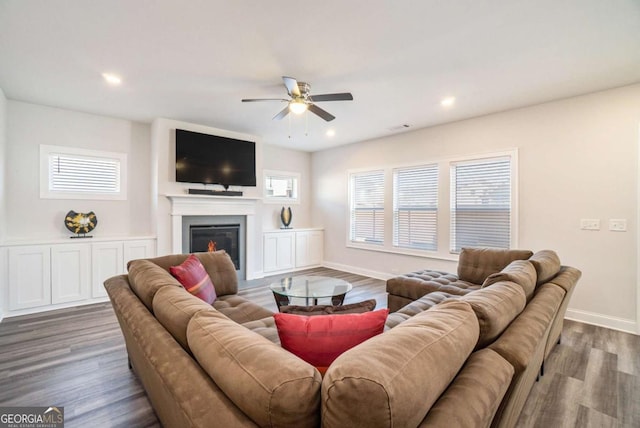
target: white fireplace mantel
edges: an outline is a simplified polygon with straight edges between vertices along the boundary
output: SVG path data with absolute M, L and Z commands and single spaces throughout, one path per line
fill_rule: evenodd
M 246 265 L 245 274 L 247 279 L 253 279 L 255 266 L 254 259 L 255 250 L 253 246 L 256 234 L 255 223 L 256 205 L 258 198 L 201 195 L 178 194 L 174 195 L 165 195 L 171 202 L 170 214 L 172 218 L 172 249 L 174 254 L 182 253 L 182 216 L 220 216 L 237 215 L 246 217 L 246 230 L 245 255 Z

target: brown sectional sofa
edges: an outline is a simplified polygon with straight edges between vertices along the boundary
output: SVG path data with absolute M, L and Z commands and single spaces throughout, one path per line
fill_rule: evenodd
M 510 385 L 491 425 L 499 427 L 511 427 L 515 425 L 533 384 L 543 371 L 543 362 L 560 338 L 565 313 L 574 288 L 581 275 L 580 270 L 562 265 L 554 251 L 544 250 L 534 254 L 527 251 L 476 249 L 462 249 L 457 275 L 441 272 L 425 270 L 387 280 L 388 302 L 389 309 L 398 311 L 389 315 L 387 325 L 397 325 L 414 316 L 439 304 L 453 300 L 468 302 L 473 308 L 480 322 L 482 333 L 476 349 L 486 347 L 494 351 L 510 363 L 515 372 Z
M 530 262 L 505 269 L 495 283 L 484 288 L 470 282 L 456 289 L 457 276 L 442 274 L 446 279 L 420 295 L 425 285 L 413 279 L 394 290 L 401 293 L 388 299 L 411 302 L 388 316 L 385 332 L 338 356 L 322 378 L 317 369 L 280 347 L 272 312 L 238 296 L 236 270 L 225 252 L 197 254 L 214 283 L 218 297 L 212 306 L 191 295 L 168 273 L 168 267 L 179 264 L 187 258 L 184 254 L 130 262 L 128 274 L 112 278 L 104 282 L 124 335 L 131 366 L 139 378 L 162 424 L 167 427 L 238 427 L 249 426 L 300 427 L 378 427 L 449 426 L 470 427 L 513 426 L 545 355 L 551 350 L 546 341 L 554 330 L 553 323 L 580 274 L 573 268 L 564 268 L 545 283 L 537 285 L 539 275 Z M 529 300 L 525 289 L 532 290 Z

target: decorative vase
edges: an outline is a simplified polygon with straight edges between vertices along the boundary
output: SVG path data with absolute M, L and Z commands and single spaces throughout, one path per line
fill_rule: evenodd
M 291 227 L 290 226 L 292 219 L 292 212 L 290 207 L 285 208 L 283 206 L 280 214 L 280 218 L 283 225 L 282 229 L 283 228 L 287 229 Z
M 70 238 L 91 238 L 91 235 L 85 235 L 94 229 L 98 222 L 97 217 L 93 211 L 86 213 L 78 213 L 72 210 L 66 214 L 64 223 L 66 228 L 77 235 Z

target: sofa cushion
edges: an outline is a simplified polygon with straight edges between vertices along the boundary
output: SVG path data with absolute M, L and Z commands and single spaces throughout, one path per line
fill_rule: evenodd
M 280 342 L 277 329 L 275 323 L 274 316 L 270 316 L 265 318 L 240 324 L 244 327 L 264 337 L 270 341 L 276 344 L 280 345 Z
M 241 324 L 273 316 L 273 312 L 263 307 L 240 296 L 234 295 L 227 295 L 223 296 L 219 296 L 213 304 L 214 308 L 232 320 L 240 324 Z
M 193 255 L 189 255 L 186 260 L 179 265 L 169 267 L 171 275 L 175 277 L 189 293 L 201 299 L 208 304 L 212 304 L 217 297 L 214 286 L 208 274 L 199 259 Z
M 196 359 L 217 385 L 231 400 L 259 426 L 320 426 L 320 387 L 322 380 L 320 374 L 314 367 L 261 336 L 230 320 L 216 311 L 201 311 L 194 316 L 188 326 L 187 333 L 188 343 Z
M 459 295 L 463 295 L 476 289 L 480 288 L 478 284 L 473 284 L 464 281 L 460 281 L 456 275 L 444 272 L 429 270 L 423 270 L 409 273 L 388 279 L 386 285 L 386 291 L 390 294 L 406 297 L 412 300 L 416 300 L 425 295 L 436 291 L 449 293 Z
M 274 317 L 281 345 L 285 349 L 318 368 L 326 368 L 341 354 L 368 339 L 382 333 L 388 313 L 387 308 L 375 311 L 355 314 L 342 314 L 307 316 L 277 313 Z
M 138 297 L 151 312 L 152 306 L 153 298 L 158 290 L 166 286 L 173 286 L 183 288 L 178 280 L 171 276 L 168 272 L 149 260 L 141 260 L 133 261 L 129 263 L 129 270 L 128 277 L 131 288 Z
M 500 272 L 494 273 L 488 276 L 485 280 L 482 286 L 484 288 L 501 281 L 507 281 L 514 282 L 522 287 L 528 302 L 535 290 L 537 277 L 536 270 L 531 262 L 524 260 L 517 260 L 512 262 Z
M 540 346 L 559 307 L 566 293 L 562 288 L 552 284 L 543 284 L 536 293 L 521 315 L 512 323 L 510 327 L 501 337 L 489 346 L 489 347 L 511 363 L 515 370 L 516 377 L 525 370 L 534 354 L 536 348 Z
M 448 301 L 416 315 L 407 321 L 383 334 L 374 337 L 340 355 L 329 368 L 322 383 L 322 420 L 324 428 L 341 427 L 417 427 L 431 407 L 456 375 L 470 354 L 477 341 L 479 329 L 477 319 L 469 304 L 461 301 Z
M 451 294 L 440 292 L 432 292 L 408 304 L 400 309 L 396 312 L 390 313 L 385 324 L 386 329 L 395 327 L 403 322 L 419 313 L 424 311 L 452 297 Z
M 285 313 L 309 316 L 318 315 L 340 314 L 361 313 L 368 312 L 374 310 L 377 303 L 375 299 L 371 299 L 360 302 L 344 305 L 317 305 L 305 306 L 289 305 L 280 307 L 280 313 Z
M 459 256 L 458 269 L 458 279 L 476 284 L 482 284 L 488 276 L 494 273 L 499 272 L 514 260 L 525 260 L 532 256 L 533 252 L 526 250 L 513 250 L 486 248 L 462 248 Z
M 540 285 L 550 280 L 560 271 L 561 263 L 557 253 L 551 250 L 541 250 L 532 255 L 529 260 L 533 265 L 537 273 L 537 285 Z
M 175 287 L 162 287 L 155 295 L 153 299 L 153 312 L 156 318 L 184 349 L 190 352 L 187 342 L 187 327 L 190 320 L 197 312 L 205 310 L 212 311 L 212 306 L 181 288 Z
M 480 328 L 479 340 L 476 349 L 482 348 L 494 341 L 524 309 L 526 304 L 526 297 L 522 288 L 517 284 L 512 282 L 502 281 L 459 298 L 470 304 L 478 319 Z
M 236 294 L 238 291 L 238 281 L 236 269 L 228 254 L 223 249 L 215 252 L 192 253 L 200 260 L 216 287 L 216 293 L 218 297 L 225 295 Z M 181 264 L 188 256 L 184 254 L 176 254 L 147 259 L 156 264 L 168 272 L 170 267 Z M 132 262 L 128 262 L 128 267 L 130 266 Z
M 498 354 L 490 349 L 486 348 L 472 354 L 452 383 L 429 411 L 426 417 L 419 426 L 442 427 L 489 427 L 494 416 L 503 398 L 509 387 L 514 374 L 514 368 Z

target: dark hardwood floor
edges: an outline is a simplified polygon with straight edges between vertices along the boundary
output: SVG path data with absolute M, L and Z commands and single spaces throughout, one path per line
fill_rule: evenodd
M 5 319 L 0 325 L 0 406 L 64 406 L 66 427 L 155 427 L 159 424 L 142 388 L 135 376 L 128 368 L 125 347 L 117 321 L 109 303 L 105 303 Z M 519 421 L 518 427 L 640 427 L 640 337 L 599 327 L 566 321 L 562 343 L 555 348 L 545 367 L 545 374 L 533 388 Z M 375 297 L 379 307 L 386 307 L 385 282 L 329 269 L 321 268 L 301 272 L 297 274 L 318 274 L 339 277 L 353 284 L 354 288 L 346 297 L 345 304 Z M 283 276 L 242 282 L 239 294 L 274 311 L 277 307 L 267 285 Z

